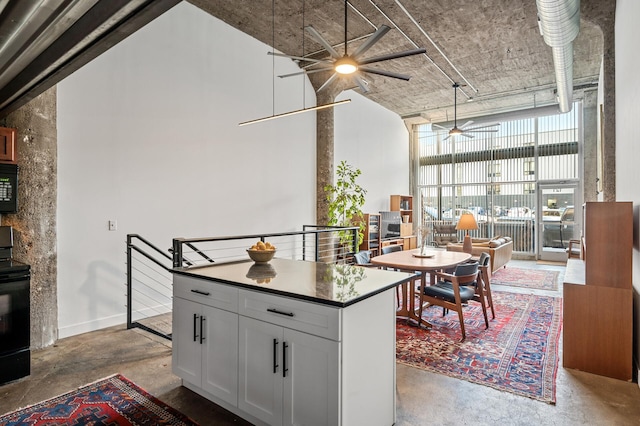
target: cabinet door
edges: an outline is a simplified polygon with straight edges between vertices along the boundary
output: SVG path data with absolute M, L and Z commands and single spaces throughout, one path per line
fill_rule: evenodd
M 238 383 L 238 314 L 203 305 L 203 331 L 205 338 L 202 347 L 203 351 L 202 362 L 203 374 L 201 387 L 206 391 L 232 405 L 237 405 Z
M 173 373 L 185 380 L 195 385 L 200 386 L 201 382 L 202 361 L 201 357 L 202 353 L 202 346 L 200 343 L 200 329 L 201 305 L 194 302 L 179 298 L 174 297 L 173 303 L 172 340 L 172 369 Z
M 271 425 L 282 425 L 283 391 L 282 358 L 283 328 L 272 324 L 245 317 L 239 316 L 239 385 L 238 408 L 247 413 Z
M 284 381 L 284 425 L 339 425 L 339 363 L 340 343 L 289 329 L 284 329 L 284 340 L 285 344 L 283 366 L 287 369 Z

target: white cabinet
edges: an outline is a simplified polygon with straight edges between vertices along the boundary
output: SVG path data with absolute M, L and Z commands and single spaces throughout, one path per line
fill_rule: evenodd
M 339 425 L 339 342 L 322 338 L 251 318 L 241 316 L 239 323 L 240 337 L 239 348 L 240 363 L 238 408 L 271 425 Z
M 207 276 L 203 279 L 174 274 L 173 372 L 183 378 L 185 386 L 256 425 L 331 425 L 348 426 L 361 424 L 388 426 L 395 422 L 395 295 L 393 287 L 345 307 L 340 307 L 218 283 Z M 201 272 L 210 274 L 215 266 Z
M 203 304 L 203 301 L 211 303 L 211 296 L 216 294 L 215 285 L 208 288 L 189 286 L 189 293 L 182 294 L 193 301 L 174 296 L 173 307 L 173 323 L 172 368 L 174 373 L 185 380 L 230 404 L 237 405 L 238 385 L 237 375 L 238 359 L 238 314 Z M 222 287 L 222 294 L 231 294 L 231 299 L 238 290 Z M 191 293 L 192 289 L 199 290 Z

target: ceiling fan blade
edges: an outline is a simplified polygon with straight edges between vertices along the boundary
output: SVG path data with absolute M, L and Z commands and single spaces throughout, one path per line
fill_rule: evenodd
M 374 68 L 363 67 L 359 67 L 358 69 L 363 72 L 394 78 L 403 80 L 408 81 L 410 80 L 411 76 L 387 71 L 378 70 Z
M 471 131 L 481 129 L 498 126 L 501 124 L 499 123 L 491 123 L 493 124 L 488 124 L 480 126 L 478 126 L 466 129 L 466 131 Z M 496 129 L 491 129 L 496 131 L 498 130 Z
M 381 25 L 375 32 L 372 36 L 371 36 L 352 53 L 351 56 L 352 58 L 356 59 L 370 48 L 392 28 L 385 25 Z
M 334 59 L 338 59 L 341 57 L 333 47 L 333 46 L 326 41 L 320 34 L 317 30 L 310 25 L 305 27 L 305 29 L 317 42 L 321 44 L 324 48 Z
M 465 129 L 464 132 L 473 133 L 495 133 L 499 131 L 496 129 L 481 130 L 469 129 Z
M 288 58 L 303 61 L 321 63 L 331 63 L 331 61 L 324 59 L 315 59 L 296 56 L 279 53 L 269 51 L 269 52 L 266 53 L 269 55 Z
M 285 78 L 306 74 L 311 74 L 319 72 L 328 71 L 332 69 L 332 67 L 328 67 L 326 68 L 321 68 L 306 70 L 294 73 L 286 74 L 282 75 L 278 75 L 279 78 Z
M 318 92 L 322 90 L 335 80 L 338 76 L 338 75 L 339 74 L 334 72 L 330 78 L 317 90 Z
M 415 49 L 411 50 L 383 55 L 376 57 L 371 58 L 360 61 L 358 61 L 360 65 L 364 65 L 394 59 L 415 55 L 426 53 L 426 49 Z
M 444 141 L 445 141 L 450 138 L 451 138 L 451 135 L 446 136 L 443 140 Z
M 368 93 L 369 91 L 368 85 L 360 76 L 356 75 L 354 75 L 353 78 L 354 80 L 358 85 L 363 93 Z
M 450 129 L 445 127 L 438 124 L 433 123 L 431 124 L 432 128 L 435 127 L 442 130 L 449 131 Z
M 460 125 L 460 129 L 464 129 L 462 130 L 466 129 L 464 128 L 470 125 L 475 121 L 472 120 L 470 120 L 468 121 L 461 126 Z
M 473 135 L 469 135 L 465 133 L 461 133 L 461 135 L 470 139 L 474 138 L 474 136 Z

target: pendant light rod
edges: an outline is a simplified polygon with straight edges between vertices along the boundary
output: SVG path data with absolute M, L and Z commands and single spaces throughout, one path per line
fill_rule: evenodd
M 345 100 L 339 101 L 328 104 L 319 105 L 312 107 L 291 111 L 279 114 L 252 120 L 239 123 L 238 126 L 244 126 L 257 123 L 279 118 L 285 117 L 302 113 L 311 111 L 315 111 L 333 107 L 337 106 L 351 102 L 351 99 L 347 99 Z
M 344 46 L 344 56 L 348 56 L 347 43 L 347 4 L 348 2 L 349 1 L 345 0 L 344 9 L 344 41 L 345 39 Z
M 458 127 L 457 126 L 457 90 L 459 86 L 458 82 L 453 84 L 454 90 L 454 128 Z

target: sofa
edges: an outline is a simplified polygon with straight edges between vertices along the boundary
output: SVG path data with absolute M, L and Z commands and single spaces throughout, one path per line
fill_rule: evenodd
M 505 266 L 511 259 L 513 248 L 513 242 L 511 237 L 501 237 L 488 238 L 472 238 L 472 257 L 479 257 L 482 252 L 486 252 L 491 256 L 490 265 L 492 273 L 500 268 Z M 463 243 L 451 243 L 446 246 L 448 251 L 463 251 Z

